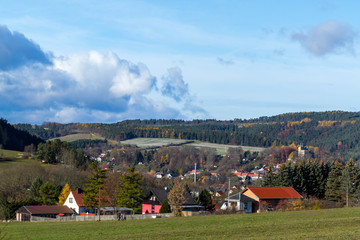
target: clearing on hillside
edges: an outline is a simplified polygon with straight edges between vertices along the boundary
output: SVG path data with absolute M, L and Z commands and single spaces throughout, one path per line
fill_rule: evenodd
M 219 144 L 209 143 L 197 141 L 178 139 L 160 138 L 136 138 L 128 140 L 124 141 L 121 141 L 122 144 L 135 145 L 138 147 L 143 148 L 154 148 L 163 147 L 171 145 L 187 145 L 196 147 L 213 148 L 220 154 L 225 154 L 229 148 L 240 148 L 240 147 L 244 150 L 242 151 L 246 151 L 250 150 L 252 152 L 261 152 L 266 149 L 265 148 L 259 147 L 243 146 L 233 145 Z

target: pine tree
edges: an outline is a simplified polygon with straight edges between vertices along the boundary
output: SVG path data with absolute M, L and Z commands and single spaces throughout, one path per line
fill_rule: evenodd
M 119 181 L 118 189 L 116 197 L 118 206 L 120 207 L 124 207 L 133 208 L 134 212 L 141 210 L 141 204 L 144 197 L 142 193 L 142 188 L 141 190 L 140 182 L 144 179 L 142 175 L 139 173 L 135 172 L 135 170 L 132 166 L 131 168 L 127 169 L 126 174 L 120 176 Z
M 43 181 L 39 178 L 37 178 L 32 184 L 30 188 L 30 198 L 38 202 L 41 202 L 40 189 L 40 188 L 43 184 Z
M 167 200 L 165 199 L 162 203 L 159 213 L 170 213 L 171 211 L 170 206 Z
M 181 206 L 184 204 L 186 199 L 185 200 L 186 189 L 184 185 L 180 182 L 176 182 L 171 190 L 168 195 L 169 203 L 171 207 L 173 215 L 176 216 L 181 216 L 181 212 L 182 210 Z
M 268 171 L 263 178 L 262 186 L 267 187 L 272 187 L 277 186 L 277 175 L 274 174 L 273 167 L 271 166 L 270 165 Z
M 98 213 L 100 212 L 99 205 L 101 205 L 101 191 L 103 188 L 107 170 L 102 170 L 94 161 L 90 166 L 91 175 L 86 179 L 86 182 L 84 190 L 83 202 L 85 206 L 93 208 L 95 207 L 98 209 Z
M 360 178 L 359 176 L 360 172 L 359 168 L 355 167 L 353 159 L 350 159 L 343 170 L 342 176 L 342 180 L 343 186 L 342 185 L 343 191 L 345 193 L 347 204 L 348 206 L 349 201 L 358 200 L 359 198 L 359 190 Z
M 58 198 L 59 199 L 57 203 L 57 205 L 63 205 L 65 203 L 66 199 L 68 196 L 71 190 L 69 184 L 66 183 L 62 189 L 62 190 Z
M 41 186 L 39 191 L 42 205 L 53 205 L 56 203 L 57 193 L 56 186 L 48 182 L 47 182 L 42 185 Z
M 342 173 L 343 167 L 341 163 L 337 161 L 336 161 L 331 165 L 331 170 L 328 177 L 326 187 L 325 198 L 328 200 L 336 201 L 340 201 L 342 198 Z
M 209 211 L 209 210 L 213 210 L 215 206 L 216 205 L 212 204 L 212 199 L 211 195 L 207 189 L 203 189 L 199 195 L 199 204 L 203 206 L 205 211 L 206 210 Z
M 290 163 L 286 164 L 282 164 L 277 175 L 277 180 L 278 186 L 283 186 L 285 187 L 292 186 L 292 180 L 291 182 L 292 174 L 292 168 L 290 164 Z

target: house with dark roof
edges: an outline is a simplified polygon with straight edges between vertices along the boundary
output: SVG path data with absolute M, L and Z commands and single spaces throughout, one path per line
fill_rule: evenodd
M 239 211 L 243 211 L 246 213 L 251 213 L 253 204 L 255 201 L 254 199 L 247 196 L 240 192 L 235 194 L 234 194 L 227 198 L 225 198 L 225 200 L 223 204 L 220 209 L 225 210 L 229 209 L 229 206 L 231 210 L 232 209 Z
M 252 205 L 252 212 L 271 211 L 275 209 L 281 201 L 286 201 L 300 199 L 304 198 L 295 190 L 291 187 L 248 187 L 241 192 L 241 193 L 246 196 L 255 200 Z
M 24 206 L 20 208 L 16 211 L 16 220 L 19 221 L 32 221 L 33 217 L 35 217 L 56 218 L 58 216 L 70 216 L 74 214 L 74 213 L 69 207 L 65 206 L 59 206 L 56 205 L 52 206 Z
M 142 212 L 143 214 L 148 213 L 159 213 L 161 208 L 162 203 L 164 200 L 168 201 L 168 192 L 164 189 L 151 189 L 146 199 L 143 201 L 142 206 Z M 185 202 L 182 206 L 183 211 L 201 211 L 203 208 L 203 206 L 197 204 L 194 200 L 190 194 L 190 193 L 186 192 L 185 197 Z

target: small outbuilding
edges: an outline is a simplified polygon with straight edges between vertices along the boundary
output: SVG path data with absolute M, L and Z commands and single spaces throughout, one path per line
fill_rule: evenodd
M 248 187 L 242 191 L 242 194 L 250 198 L 254 199 L 252 208 L 252 212 L 271 211 L 277 208 L 278 204 L 282 201 L 289 201 L 303 198 L 294 188 L 290 187 Z
M 20 208 L 16 211 L 16 220 L 19 221 L 32 221 L 34 216 L 35 217 L 57 218 L 55 217 L 57 216 L 70 216 L 74 214 L 74 213 L 69 207 L 65 206 L 60 206 L 55 205 L 51 206 L 24 206 Z

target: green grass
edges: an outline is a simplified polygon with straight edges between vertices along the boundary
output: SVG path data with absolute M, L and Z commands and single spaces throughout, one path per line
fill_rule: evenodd
M 73 141 L 86 139 L 91 140 L 104 140 L 105 138 L 97 134 L 91 133 L 75 133 L 77 134 L 72 134 L 60 137 L 49 139 L 52 140 L 58 139 L 62 141 L 71 142 Z
M 320 210 L 289 212 L 276 212 L 256 214 L 244 214 L 222 215 L 152 219 L 140 220 L 129 220 L 124 222 L 112 221 L 90 222 L 18 223 L 10 223 L 0 235 L 0 239 L 113 239 L 360 239 L 360 208 L 338 209 Z M 6 224 L 0 223 L 0 230 Z
M 167 146 L 171 144 L 183 144 L 190 141 L 186 140 L 179 139 L 161 138 L 133 138 L 135 139 L 130 139 L 125 141 L 121 141 L 122 144 L 133 145 L 135 145 L 141 148 L 150 148 Z
M 3 168 L 14 164 L 18 164 L 30 162 L 36 161 L 33 159 L 24 158 L 24 157 L 26 153 L 17 151 L 7 150 L 0 149 L 0 167 Z
M 265 148 L 261 147 L 242 146 L 233 145 L 219 144 L 209 143 L 197 141 L 193 142 L 195 143 L 191 143 L 187 145 L 192 145 L 196 147 L 200 147 L 215 148 L 218 154 L 226 154 L 229 148 L 237 148 L 241 147 L 243 151 L 247 151 L 250 150 L 250 152 L 261 152 L 265 150 Z
M 260 152 L 264 150 L 265 148 L 260 147 L 240 146 L 232 145 L 218 144 L 195 141 L 190 143 L 186 143 L 190 141 L 186 140 L 178 139 L 160 138 L 136 138 L 120 142 L 123 144 L 135 145 L 141 148 L 163 147 L 172 144 L 181 144 L 198 147 L 212 148 L 216 150 L 218 154 L 226 154 L 228 149 L 231 148 L 237 148 L 241 147 L 244 151 L 250 150 L 252 152 Z

